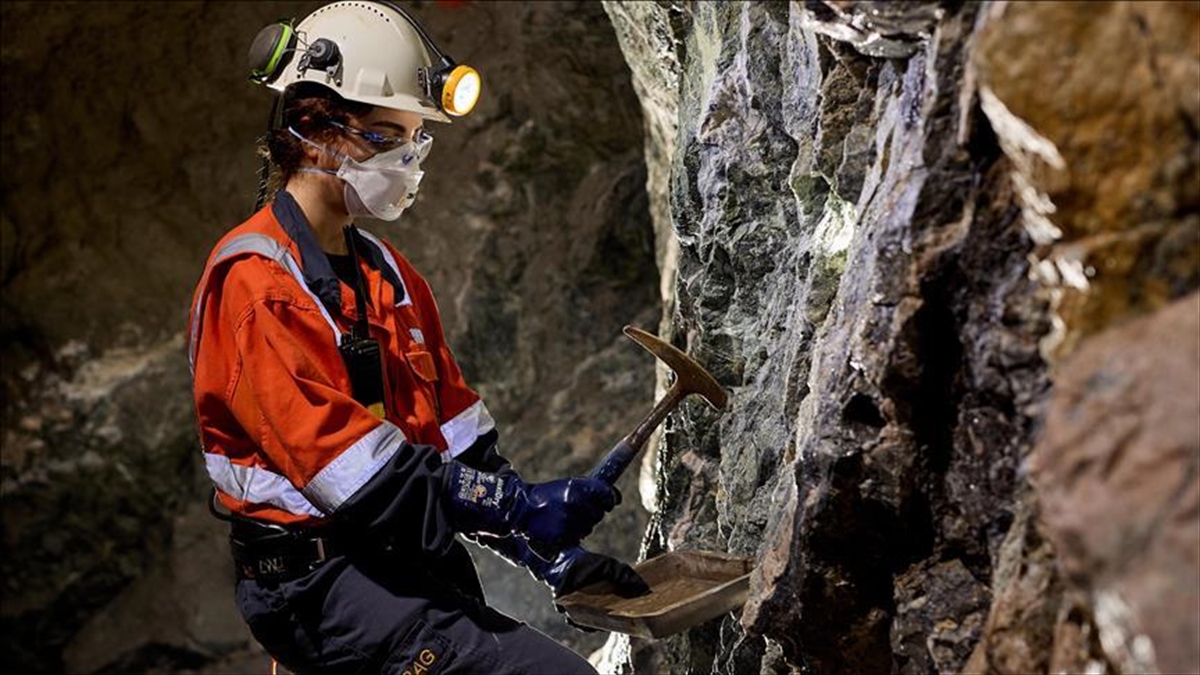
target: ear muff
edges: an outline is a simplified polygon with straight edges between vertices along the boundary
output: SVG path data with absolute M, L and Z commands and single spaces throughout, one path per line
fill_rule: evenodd
M 254 39 L 248 54 L 249 78 L 255 82 L 268 83 L 276 78 L 293 55 L 297 37 L 291 21 L 280 21 L 263 28 Z

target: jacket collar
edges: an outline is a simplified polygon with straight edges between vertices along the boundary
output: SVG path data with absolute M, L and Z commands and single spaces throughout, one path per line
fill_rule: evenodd
M 285 190 L 279 190 L 272 205 L 272 212 L 288 236 L 298 246 L 305 283 L 330 311 L 341 311 L 341 295 L 340 284 L 325 253 L 320 247 L 310 224 L 293 196 Z M 397 305 L 404 299 L 404 287 L 393 269 L 384 261 L 382 253 L 373 242 L 359 234 L 354 241 L 360 258 L 366 260 L 369 266 L 381 272 L 383 276 L 393 286 Z

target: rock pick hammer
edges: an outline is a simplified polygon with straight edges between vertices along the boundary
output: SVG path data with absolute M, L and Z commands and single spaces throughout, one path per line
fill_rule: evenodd
M 672 345 L 647 332 L 632 326 L 624 326 L 624 334 L 661 360 L 674 371 L 676 378 L 675 382 L 634 431 L 616 444 L 589 475 L 613 485 L 631 463 L 654 430 L 685 397 L 691 394 L 698 394 L 715 410 L 724 410 L 728 402 L 728 395 L 708 372 L 685 353 Z

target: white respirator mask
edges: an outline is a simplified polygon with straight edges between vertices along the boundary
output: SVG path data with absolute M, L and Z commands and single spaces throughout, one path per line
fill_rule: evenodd
M 361 162 L 349 156 L 308 140 L 289 126 L 289 132 L 303 142 L 343 161 L 337 171 L 308 167 L 298 169 L 302 173 L 318 173 L 336 176 L 344 181 L 345 206 L 349 215 L 371 217 L 387 221 L 396 220 L 414 201 L 424 172 L 420 168 L 420 163 L 428 154 L 433 138 L 425 134 L 416 141 L 407 141 L 395 148 L 380 152 Z

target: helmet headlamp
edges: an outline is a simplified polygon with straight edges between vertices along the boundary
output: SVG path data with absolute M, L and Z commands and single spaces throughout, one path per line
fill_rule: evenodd
M 462 116 L 470 112 L 478 100 L 481 90 L 481 77 L 476 69 L 463 65 L 457 65 L 450 73 L 442 87 L 441 106 L 444 111 L 451 115 Z

